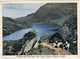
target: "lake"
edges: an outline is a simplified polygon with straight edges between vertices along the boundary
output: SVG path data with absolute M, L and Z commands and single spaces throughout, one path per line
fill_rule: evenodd
M 18 30 L 13 33 L 10 34 L 3 37 L 3 40 L 18 40 L 22 38 L 24 38 L 22 37 L 26 34 L 24 33 L 27 33 L 31 30 L 33 29 L 37 32 L 38 38 L 39 41 L 40 37 L 46 33 L 50 33 L 48 34 L 53 35 L 55 32 L 56 34 L 56 31 L 61 27 L 59 26 L 55 26 L 47 24 L 37 23 L 31 24 L 32 26 L 32 28 L 27 28 Z

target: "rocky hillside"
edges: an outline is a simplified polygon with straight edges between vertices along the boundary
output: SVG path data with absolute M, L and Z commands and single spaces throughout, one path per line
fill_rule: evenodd
M 40 39 L 41 39 L 41 42 L 38 43 L 37 41 L 38 37 L 37 39 L 37 32 L 36 34 L 35 30 L 31 30 L 31 31 L 26 34 L 25 34 L 23 38 L 19 40 L 9 40 L 3 41 L 3 55 L 72 55 L 69 51 L 63 50 L 60 48 L 56 48 L 50 43 L 49 42 L 51 35 L 47 34 L 43 35 Z M 73 48 L 74 48 L 74 47 L 73 46 Z
M 47 33 L 44 34 L 44 35 L 40 37 L 39 43 L 45 42 L 49 42 L 49 41 L 51 37 L 51 35 Z
M 62 21 L 63 22 L 63 19 L 67 18 L 70 18 L 68 17 L 72 14 L 76 14 L 77 12 L 76 13 L 77 9 L 76 11 L 77 7 L 77 4 L 73 3 L 48 3 L 44 5 L 39 8 L 36 12 L 25 17 L 22 17 L 15 19 L 18 20 L 16 19 L 21 20 L 25 21 L 24 20 L 27 22 L 43 22 L 47 23 L 54 22 L 52 23 L 56 22 L 54 20 L 58 21 L 58 20 Z M 66 18 L 64 18 L 64 17 L 65 17 Z M 59 23 L 60 22 L 58 22 L 58 23 Z M 61 19 L 62 19 L 62 20 L 61 20 Z
M 7 17 L 3 17 L 3 35 L 9 34 L 16 31 L 16 30 L 29 27 L 31 26 L 29 24 L 24 22 L 20 22 L 11 18 Z
M 17 54 L 22 55 L 23 53 L 23 55 L 27 54 L 28 51 L 33 48 L 35 44 L 37 41 L 37 36 L 35 31 L 33 30 L 31 30 L 31 31 L 26 34 L 25 34 L 23 38 L 19 40 L 7 40 L 3 41 L 3 55 L 19 55 Z
M 28 15 L 27 16 L 21 17 L 14 19 L 16 20 L 24 22 L 29 22 L 29 18 L 30 19 L 33 17 L 34 13 Z
M 11 19 L 11 18 L 6 19 L 5 21 L 3 20 L 3 23 L 4 25 L 3 25 L 3 29 L 4 31 L 3 32 L 5 34 L 7 31 L 10 32 L 10 30 L 12 30 L 13 28 L 15 28 L 15 27 L 19 29 L 19 28 L 23 28 L 20 26 L 22 23 L 20 22 L 20 23 L 16 23 L 16 21 L 15 20 L 19 20 L 24 22 L 29 22 L 30 23 L 32 22 L 32 23 L 35 23 L 35 22 L 38 23 L 38 22 L 41 22 L 41 23 L 47 23 L 47 24 L 58 25 L 62 27 L 57 32 L 59 34 L 59 37 L 61 37 L 61 39 L 63 39 L 64 41 L 67 41 L 68 40 L 70 44 L 70 47 L 68 52 L 71 52 L 72 54 L 77 54 L 77 4 L 76 3 L 63 3 L 61 4 L 61 3 L 48 3 L 42 6 L 34 13 L 24 17 L 21 17 L 14 20 L 8 20 Z M 55 50 L 50 48 L 49 48 L 50 47 L 48 44 L 51 44 L 49 43 L 49 40 L 53 40 L 50 37 L 54 36 L 54 35 L 58 36 L 56 33 L 54 35 L 51 36 L 51 35 L 47 34 L 44 35 L 40 39 L 39 43 L 35 41 L 38 39 L 37 39 L 35 34 L 34 31 L 31 32 L 31 31 L 28 33 L 24 35 L 24 37 L 21 39 L 20 40 L 16 40 L 17 41 L 9 40 L 9 41 L 3 41 L 4 44 L 4 47 L 3 47 L 4 50 L 3 50 L 4 53 L 2 54 L 7 55 L 8 54 L 9 55 L 10 54 L 11 55 L 12 54 L 13 55 L 19 54 L 19 55 L 26 55 L 27 53 L 28 55 L 49 55 L 50 54 L 50 55 L 55 55 L 55 51 L 57 52 L 57 54 L 59 54 L 59 52 L 57 52 L 57 50 L 59 51 L 60 50 L 60 53 L 62 51 L 61 49 L 56 49 Z M 45 44 L 42 44 L 42 42 L 44 43 L 44 42 L 48 42 L 48 44 L 46 46 L 49 46 L 49 47 L 45 47 Z M 23 27 L 25 27 L 23 23 Z M 10 26 L 10 30 L 8 30 Z M 76 43 L 73 42 L 76 41 Z M 33 47 L 36 47 L 36 48 L 33 48 Z M 42 45 L 40 45 L 41 43 Z M 66 52 L 64 51 L 64 53 Z M 5 18 L 2 18 L 5 19 Z M 55 40 L 57 40 L 55 39 Z M 51 46 L 53 48 L 53 47 Z M 15 23 L 16 23 L 16 24 Z M 19 27 L 18 26 L 19 26 Z M 59 39 L 59 38 L 58 38 Z M 68 54 L 68 53 L 67 54 Z
M 72 45 L 70 46 L 70 52 L 74 54 L 77 54 L 77 49 L 78 47 L 77 47 L 77 15 L 72 15 L 68 20 L 65 21 L 62 28 L 63 29 L 62 33 L 64 33 L 64 35 L 62 37 L 64 36 L 64 40 L 69 40 L 69 43 Z M 59 30 L 59 33 L 61 32 L 61 30 Z M 73 42 L 76 41 L 76 43 Z M 64 36 L 65 35 L 65 36 Z
M 65 41 L 63 42 L 68 41 L 70 43 L 70 47 L 69 51 L 73 54 L 77 54 L 77 16 L 75 15 L 71 15 L 71 17 L 65 21 L 62 25 L 62 27 L 52 36 L 53 38 L 56 34 L 57 39 L 58 39 L 60 40 L 61 39 Z M 62 38 L 59 39 L 59 36 Z M 59 35 L 58 37 L 58 33 Z M 75 40 L 75 44 L 74 42 Z M 52 42 L 52 39 L 51 40 Z M 54 40 L 55 40 L 55 39 L 54 38 Z
M 38 39 L 36 34 L 35 30 L 31 30 L 31 31 L 26 34 L 25 34 L 23 38 L 19 40 L 9 40 L 3 41 L 3 55 L 55 55 L 55 50 L 50 48 L 46 46 L 44 46 L 38 43 L 37 40 Z

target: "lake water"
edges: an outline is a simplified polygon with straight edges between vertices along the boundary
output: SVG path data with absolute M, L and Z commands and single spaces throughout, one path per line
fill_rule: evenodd
M 3 37 L 3 40 L 18 40 L 22 38 L 24 38 L 22 37 L 26 34 L 24 33 L 28 33 L 30 30 L 35 29 L 35 32 L 36 30 L 38 37 L 38 41 L 40 38 L 40 37 L 46 33 L 50 33 L 48 34 L 52 35 L 61 27 L 59 26 L 55 26 L 47 24 L 35 23 L 36 24 L 32 24 L 32 28 L 21 29 L 14 32 L 14 33 L 7 35 Z

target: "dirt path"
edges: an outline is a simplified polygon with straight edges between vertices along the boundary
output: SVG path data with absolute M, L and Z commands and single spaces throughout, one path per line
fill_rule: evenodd
M 43 43 L 41 43 L 41 45 L 46 46 L 52 49 L 54 48 L 52 45 L 48 44 L 45 42 Z
M 41 45 L 46 46 L 50 48 L 55 50 L 55 54 L 58 55 L 72 55 L 69 51 L 65 50 L 63 50 L 60 48 L 56 48 L 51 45 L 46 43 L 46 42 L 42 43 L 41 44 Z

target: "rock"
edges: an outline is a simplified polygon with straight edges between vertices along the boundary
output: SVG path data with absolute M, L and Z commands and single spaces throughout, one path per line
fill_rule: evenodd
M 61 28 L 53 35 L 55 37 L 55 35 L 58 37 L 58 35 L 57 34 L 59 34 L 60 37 L 62 37 L 63 40 L 64 40 L 64 43 L 66 41 L 70 43 L 70 49 L 69 49 L 72 54 L 77 54 L 77 18 L 76 15 L 71 15 L 71 17 L 68 19 L 64 23 L 62 23 L 62 28 Z M 75 45 L 73 43 L 75 43 Z M 56 34 L 56 33 L 58 33 Z M 51 39 L 52 40 L 52 39 Z M 54 39 L 53 39 L 54 40 Z M 75 53 L 76 52 L 76 53 Z
M 33 29 L 30 31 L 28 32 L 32 32 L 36 34 L 37 36 L 37 32 Z
M 4 43 L 3 50 L 3 54 L 6 55 L 25 55 L 33 48 L 34 48 L 35 43 L 36 45 L 37 39 L 37 35 L 35 34 L 37 34 L 35 30 L 32 30 L 30 31 L 24 35 L 22 39 L 16 40 L 7 40 L 2 42 Z
M 20 51 L 19 50 L 18 55 L 22 54 L 20 55 L 24 54 L 24 55 L 28 54 L 29 51 L 33 48 L 34 48 L 35 43 L 36 45 L 37 40 L 37 36 L 34 37 L 34 38 L 29 41 L 27 40 Z M 31 30 L 30 32 L 32 32 L 36 34 L 35 30 Z
M 49 42 L 49 40 L 51 36 L 51 35 L 47 33 L 42 36 L 41 37 L 39 43 L 40 41 L 43 42 Z
M 67 36 L 71 33 L 68 27 L 66 26 L 65 26 L 61 28 L 56 32 L 59 33 L 61 35 L 64 40 L 65 40 Z
M 35 43 L 34 48 L 38 48 L 39 44 L 37 41 L 36 44 Z

